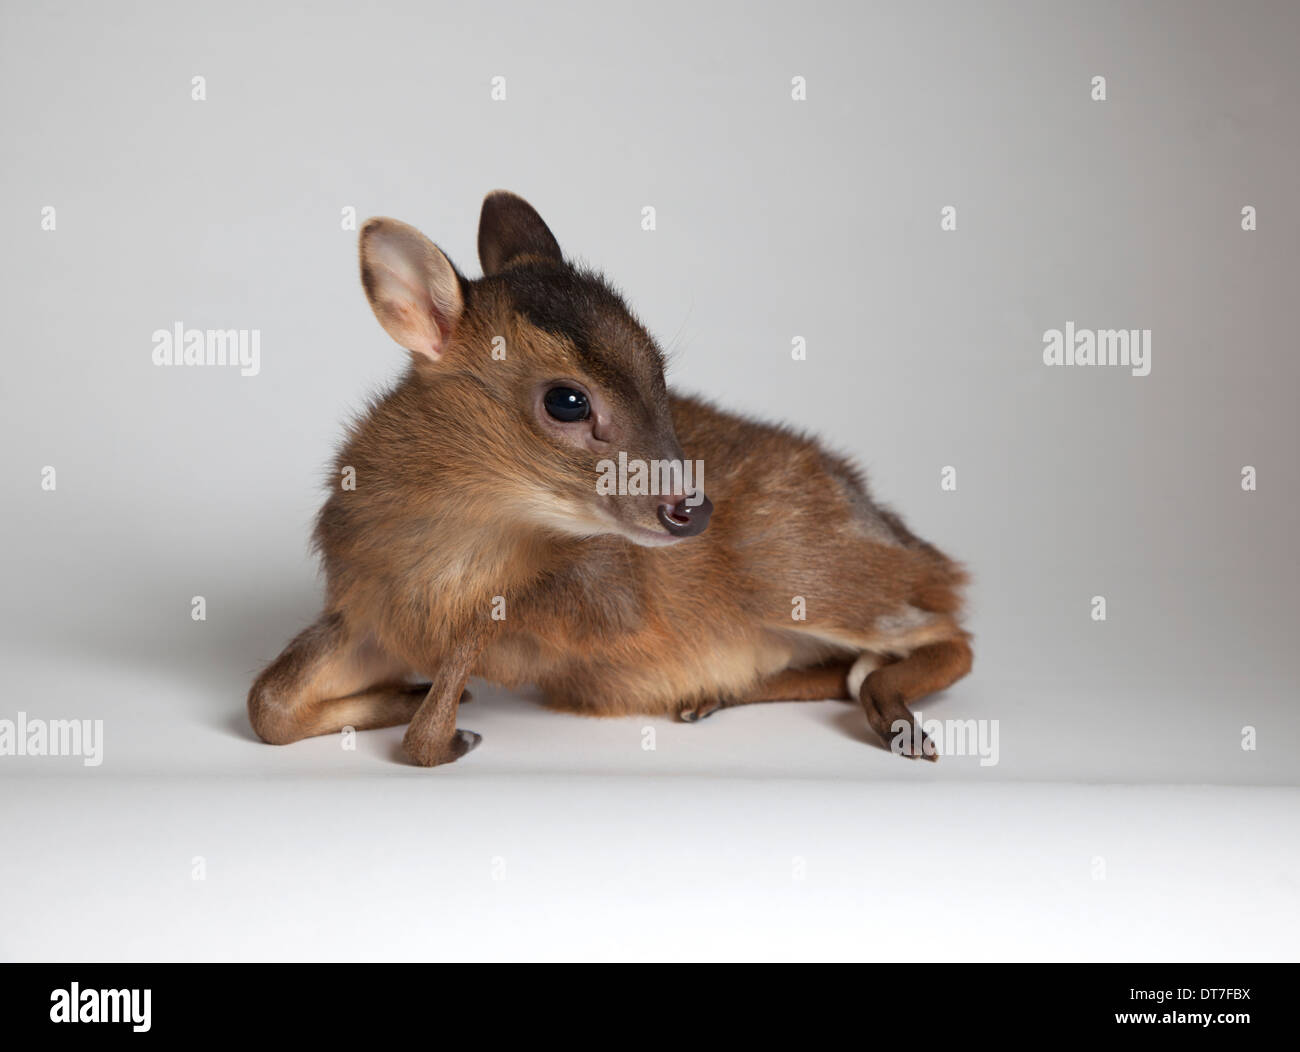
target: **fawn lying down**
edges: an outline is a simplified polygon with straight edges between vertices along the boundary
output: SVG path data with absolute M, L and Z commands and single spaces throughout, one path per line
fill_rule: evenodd
M 857 470 L 807 437 L 733 415 L 667 390 L 660 348 L 601 276 L 567 264 L 547 224 L 521 197 L 495 191 L 484 202 L 477 241 L 484 277 L 469 281 L 420 231 L 389 218 L 370 219 L 360 232 L 361 283 L 379 323 L 412 358 L 406 376 L 354 425 L 336 463 L 355 470 L 354 488 L 336 488 L 319 515 L 315 538 L 328 579 L 324 612 L 256 679 L 247 701 L 253 728 L 268 743 L 287 743 L 312 735 L 409 723 L 403 742 L 408 758 L 423 766 L 452 762 L 479 743 L 479 735 L 456 727 L 457 709 L 471 674 L 508 686 L 536 684 L 552 706 L 594 715 L 663 714 L 693 721 L 727 707 L 762 701 L 855 697 L 877 735 L 905 756 L 935 756 L 905 705 L 961 678 L 972 666 L 969 638 L 959 624 L 963 570 L 872 501 Z M 683 480 L 667 491 L 611 493 L 596 482 L 621 453 L 627 462 L 703 463 L 709 496 Z M 792 617 L 801 596 L 804 619 Z

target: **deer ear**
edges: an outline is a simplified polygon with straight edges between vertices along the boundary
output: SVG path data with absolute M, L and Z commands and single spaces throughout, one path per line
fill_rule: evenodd
M 404 347 L 436 361 L 440 358 L 465 306 L 460 276 L 445 255 L 417 229 L 394 219 L 380 217 L 367 220 L 360 231 L 361 280 L 369 303 L 381 325 L 395 341 Z
M 478 238 L 479 258 L 485 275 L 490 276 L 498 273 L 525 257 L 534 257 L 557 262 L 563 261 L 559 244 L 536 210 L 522 198 L 507 191 L 498 190 L 487 194 L 482 206 Z

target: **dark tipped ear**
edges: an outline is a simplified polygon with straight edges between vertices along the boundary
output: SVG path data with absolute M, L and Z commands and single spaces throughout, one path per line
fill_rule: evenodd
M 362 283 L 369 302 L 378 320 L 391 337 L 402 346 L 436 361 L 441 355 L 464 309 L 464 296 L 459 276 L 448 258 L 417 229 L 394 219 L 380 217 L 367 220 L 360 231 L 360 258 Z
M 478 237 L 478 251 L 484 274 L 488 276 L 496 274 L 525 257 L 536 257 L 557 262 L 563 261 L 559 244 L 536 210 L 522 198 L 507 191 L 498 190 L 487 194 L 482 207 Z

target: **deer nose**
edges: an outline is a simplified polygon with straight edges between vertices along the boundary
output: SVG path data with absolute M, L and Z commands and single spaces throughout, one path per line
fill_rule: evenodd
M 677 537 L 686 537 L 695 536 L 703 532 L 708 526 L 713 510 L 712 502 L 705 495 L 700 502 L 694 505 L 689 504 L 684 496 L 676 499 L 669 497 L 670 503 L 661 503 L 658 508 L 658 518 L 667 531 Z

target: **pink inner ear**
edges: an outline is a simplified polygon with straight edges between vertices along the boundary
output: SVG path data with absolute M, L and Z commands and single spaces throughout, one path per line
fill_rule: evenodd
M 363 285 L 376 315 L 389 335 L 402 346 L 435 360 L 442 354 L 463 308 L 463 298 L 458 277 L 452 265 L 434 244 L 417 230 L 395 220 L 383 219 L 369 222 L 362 234 Z
M 440 329 L 436 313 L 431 301 L 426 297 L 426 307 L 422 309 L 409 302 L 401 304 L 397 309 L 402 330 L 410 334 L 407 339 L 397 341 L 408 348 L 436 360 L 440 355 L 443 344 L 443 335 Z
M 435 306 L 430 291 L 422 286 L 419 274 L 404 260 L 388 261 L 375 259 L 373 267 L 376 282 L 375 295 L 382 311 L 381 320 L 389 334 L 402 346 L 437 360 L 444 344 L 446 321 Z M 393 246 L 381 243 L 381 250 L 391 251 Z

